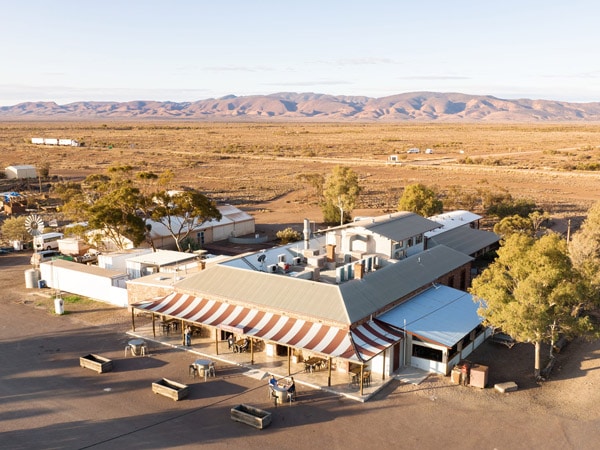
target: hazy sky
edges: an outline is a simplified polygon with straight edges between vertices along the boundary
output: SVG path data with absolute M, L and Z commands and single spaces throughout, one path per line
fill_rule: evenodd
M 85 100 L 110 101 L 149 100 L 192 101 L 231 94 L 238 96 L 282 92 L 307 92 L 378 97 L 413 91 L 459 92 L 469 94 L 488 94 L 503 98 L 537 98 L 583 102 L 600 101 L 600 3 L 595 0 L 503 0 L 499 1 L 437 0 L 341 1 L 179 0 L 102 0 L 94 1 L 6 0 L 2 2 L 0 34 L 0 105 L 12 105 L 27 101 L 55 101 L 60 104 Z

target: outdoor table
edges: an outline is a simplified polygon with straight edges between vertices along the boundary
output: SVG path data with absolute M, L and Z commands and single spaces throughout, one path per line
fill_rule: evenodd
M 249 344 L 249 340 L 245 339 L 241 339 L 237 341 L 236 341 L 234 345 L 234 352 L 238 352 L 239 353 L 246 350 L 247 349 Z
M 282 404 L 288 399 L 288 393 L 287 389 L 289 389 L 285 386 L 273 385 L 271 385 L 274 392 L 277 398 L 277 401 Z
M 142 339 L 136 338 L 138 339 L 133 339 L 128 341 L 128 344 L 130 349 L 132 353 L 133 354 L 137 356 L 144 355 L 147 353 L 147 347 L 146 342 Z
M 326 364 L 326 360 L 322 358 L 316 357 L 310 357 L 312 358 L 308 358 L 305 362 L 305 367 L 312 373 L 317 367 L 321 367 Z
M 203 359 L 199 359 L 195 360 L 194 364 L 198 369 L 198 371 L 202 370 L 204 374 L 205 381 L 207 381 L 208 374 L 210 367 L 213 363 L 211 360 Z

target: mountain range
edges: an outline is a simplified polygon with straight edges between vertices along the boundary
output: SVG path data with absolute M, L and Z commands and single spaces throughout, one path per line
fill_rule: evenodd
M 107 102 L 83 101 L 60 105 L 54 102 L 29 102 L 0 107 L 0 120 L 165 120 L 169 119 L 184 120 L 229 121 L 285 120 L 292 121 L 308 120 L 314 121 L 401 122 L 413 121 L 460 122 L 589 122 L 600 121 L 600 102 L 576 103 L 548 100 L 515 99 L 509 100 L 490 96 L 455 93 L 415 92 L 376 98 L 361 96 L 338 96 L 314 93 L 277 93 L 266 95 L 242 96 L 228 96 L 191 102 L 149 101 Z

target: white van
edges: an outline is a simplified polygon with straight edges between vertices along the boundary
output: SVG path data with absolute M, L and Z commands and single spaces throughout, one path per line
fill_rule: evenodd
M 33 241 L 34 248 L 36 251 L 41 250 L 55 250 L 59 248 L 58 240 L 63 239 L 64 235 L 63 233 L 53 232 L 48 233 L 44 233 L 39 235 L 34 236 Z

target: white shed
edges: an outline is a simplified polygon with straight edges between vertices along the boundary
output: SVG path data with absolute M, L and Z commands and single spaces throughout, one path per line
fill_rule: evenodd
M 45 280 L 47 286 L 54 289 L 95 299 L 123 307 L 127 305 L 127 298 L 126 281 L 128 277 L 127 273 L 100 268 L 96 266 L 87 265 L 58 259 L 40 264 L 41 280 Z
M 189 253 L 166 250 L 158 250 L 156 251 L 126 259 L 127 272 L 131 279 L 134 279 L 160 272 L 169 272 L 176 273 L 180 271 L 184 272 L 189 271 L 196 271 L 200 270 L 199 256 L 193 253 Z
M 31 165 L 12 165 L 14 166 L 9 166 L 5 168 L 6 179 L 16 179 L 37 178 L 37 172 L 35 167 Z
M 134 249 L 124 250 L 116 252 L 106 253 L 98 255 L 98 266 L 105 269 L 118 270 L 116 271 L 127 272 L 126 260 L 131 258 L 147 254 L 152 252 L 152 248 L 138 248 Z

